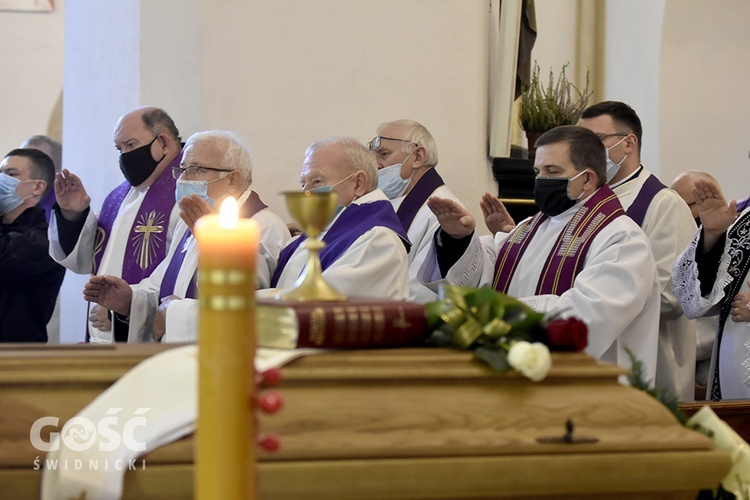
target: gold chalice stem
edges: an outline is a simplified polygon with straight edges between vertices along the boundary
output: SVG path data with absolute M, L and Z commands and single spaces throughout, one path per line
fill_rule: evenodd
M 278 298 L 285 300 L 308 301 L 341 301 L 347 299 L 346 295 L 339 292 L 324 280 L 322 274 L 322 268 L 319 257 L 319 251 L 326 246 L 324 242 L 318 239 L 308 238 L 304 245 L 309 253 L 307 264 L 302 274 L 295 283 L 294 288 L 288 292 L 279 295 Z

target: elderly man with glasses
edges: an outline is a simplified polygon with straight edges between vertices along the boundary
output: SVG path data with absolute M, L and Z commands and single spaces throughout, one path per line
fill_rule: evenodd
M 697 228 L 690 210 L 677 193 L 669 189 L 654 175 L 641 165 L 642 128 L 640 120 L 635 111 L 625 103 L 614 101 L 604 101 L 591 106 L 583 111 L 581 125 L 595 132 L 606 148 L 607 172 L 607 182 L 619 199 L 627 214 L 641 227 L 648 237 L 657 265 L 661 296 L 661 303 L 657 370 L 655 386 L 671 390 L 680 400 L 694 400 L 695 391 L 696 327 L 694 322 L 685 317 L 680 303 L 673 293 L 672 276 L 674 263 L 682 250 L 689 244 Z
M 193 134 L 186 143 L 181 165 L 172 167 L 172 173 L 178 182 L 172 196 L 178 200 L 184 235 L 170 247 L 168 256 L 149 278 L 137 285 L 131 286 L 116 276 L 93 276 L 85 286 L 84 299 L 97 303 L 115 312 L 115 332 L 128 331 L 127 340 L 133 342 L 154 340 L 169 342 L 193 341 L 197 339 L 197 278 L 198 250 L 192 231 L 195 221 L 202 216 L 218 210 L 220 201 L 230 196 L 238 200 L 241 216 L 255 220 L 261 229 L 261 238 L 257 256 L 256 288 L 265 288 L 269 286 L 272 271 L 281 249 L 291 237 L 282 219 L 269 210 L 252 187 L 252 165 L 249 153 L 239 138 L 232 133 L 220 131 L 209 131 Z
M 114 130 L 114 145 L 120 153 L 119 164 L 125 181 L 108 194 L 98 214 L 94 214 L 90 206 L 91 199 L 78 176 L 65 169 L 56 174 L 54 186 L 56 201 L 49 228 L 50 255 L 63 266 L 78 274 L 106 274 L 121 277 L 130 284 L 135 284 L 148 277 L 166 256 L 172 239 L 181 237 L 173 232 L 180 218 L 173 194 L 176 185 L 169 168 L 179 164 L 182 146 L 179 132 L 173 120 L 164 110 L 151 106 L 142 106 L 129 111 L 118 120 Z M 89 307 L 89 318 L 85 339 L 90 342 L 107 343 L 122 339 L 113 338 L 109 311 L 94 304 Z
M 415 121 L 402 119 L 384 123 L 377 128 L 377 136 L 370 141 L 368 147 L 375 155 L 378 166 L 378 186 L 389 198 L 405 230 L 412 245 L 409 254 L 409 297 L 412 301 L 426 303 L 437 299 L 437 294 L 420 282 L 417 276 L 418 271 L 428 254 L 431 240 L 439 226 L 436 216 L 427 206 L 427 199 L 433 196 L 452 199 L 461 205 L 461 201 L 452 194 L 437 171 L 438 155 L 436 144 L 432 135 L 423 125 Z

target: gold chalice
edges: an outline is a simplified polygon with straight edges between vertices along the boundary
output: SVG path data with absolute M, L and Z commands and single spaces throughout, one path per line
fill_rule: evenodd
M 320 234 L 336 213 L 338 198 L 336 193 L 324 193 L 305 191 L 290 191 L 282 193 L 285 197 L 288 210 L 307 237 L 304 245 L 309 253 L 307 265 L 291 290 L 275 295 L 276 299 L 299 301 L 346 301 L 347 296 L 339 292 L 324 280 L 318 252 L 326 245 L 320 238 Z

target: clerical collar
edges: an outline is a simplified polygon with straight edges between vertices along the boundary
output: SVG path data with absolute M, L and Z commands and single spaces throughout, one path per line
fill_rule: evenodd
M 625 184 L 637 178 L 641 173 L 644 169 L 642 165 L 639 165 L 639 168 L 635 171 L 629 176 L 617 183 L 613 185 L 610 185 L 610 188 L 614 189 L 615 188 Z

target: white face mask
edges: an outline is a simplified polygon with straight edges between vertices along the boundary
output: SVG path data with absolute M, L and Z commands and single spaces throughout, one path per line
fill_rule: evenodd
M 612 146 L 606 149 L 606 159 L 607 163 L 606 172 L 606 182 L 610 182 L 618 172 L 623 162 L 624 162 L 628 155 L 626 154 L 623 158 L 619 163 L 615 163 L 611 160 L 609 155 L 609 151 L 624 141 L 628 137 L 626 136 Z
M 402 162 L 383 168 L 378 171 L 378 188 L 382 190 L 389 199 L 394 199 L 402 196 L 411 180 L 411 176 L 406 179 L 401 178 L 401 169 L 403 164 L 413 152 L 413 150 Z

